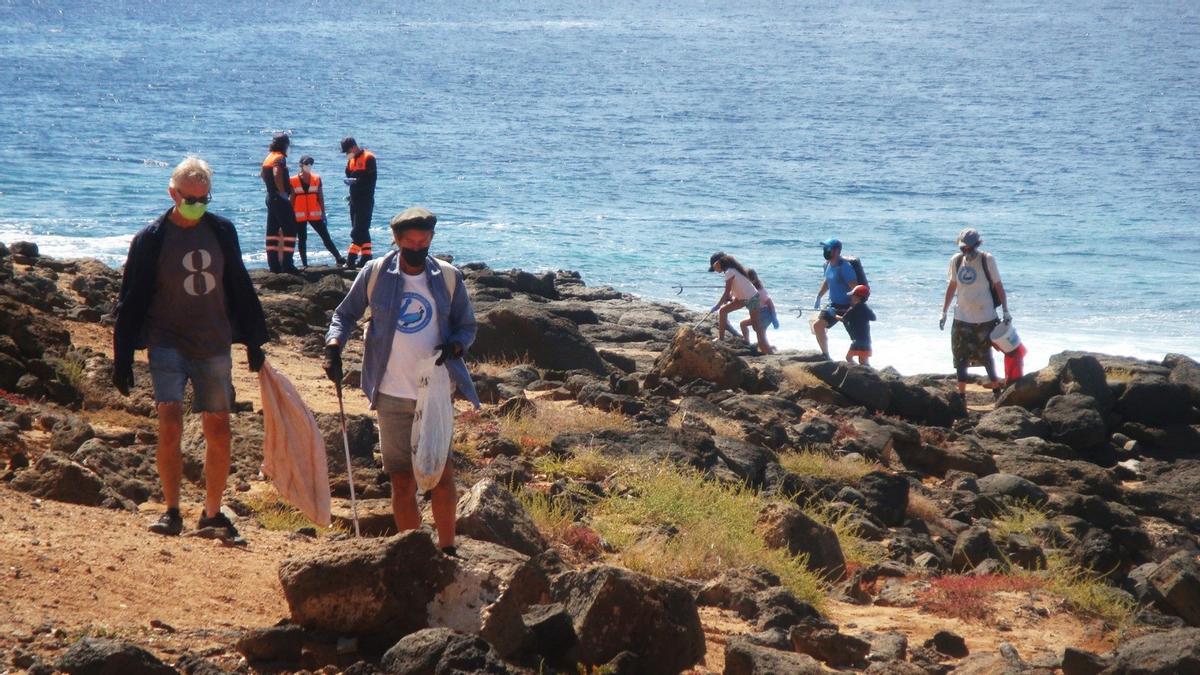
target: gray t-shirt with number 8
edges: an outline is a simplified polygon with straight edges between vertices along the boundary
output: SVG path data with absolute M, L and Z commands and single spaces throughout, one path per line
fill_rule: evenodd
M 149 341 L 150 347 L 168 347 L 176 349 L 188 358 L 201 359 L 229 353 L 232 337 L 223 284 L 224 258 L 216 235 L 203 219 L 193 227 L 180 227 L 168 219 L 164 220 L 164 240 L 158 261 L 157 284 L 148 315 Z

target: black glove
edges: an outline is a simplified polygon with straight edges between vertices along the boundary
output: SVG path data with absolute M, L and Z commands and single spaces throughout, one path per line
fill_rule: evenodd
M 435 349 L 441 352 L 435 361 L 435 365 L 441 366 L 449 359 L 453 359 L 460 358 L 463 352 L 461 345 L 455 342 L 448 342 L 437 345 Z
M 343 375 L 341 353 L 341 348 L 337 345 L 327 345 L 325 348 L 325 355 L 323 365 L 324 371 L 329 379 L 336 384 L 340 384 L 343 379 Z
M 134 384 L 134 380 L 131 363 L 114 363 L 112 378 L 112 383 L 117 390 L 124 396 L 128 396 Z
M 254 373 L 258 373 L 265 361 L 265 354 L 261 346 L 256 346 L 248 345 L 246 349 L 247 358 L 249 366 L 249 370 Z

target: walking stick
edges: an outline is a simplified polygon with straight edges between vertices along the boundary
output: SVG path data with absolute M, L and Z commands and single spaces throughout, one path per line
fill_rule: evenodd
M 356 494 L 353 479 L 351 457 L 348 440 L 348 436 L 342 394 L 342 384 L 339 380 L 336 384 L 337 397 L 339 408 L 339 413 L 341 429 L 344 445 L 346 461 L 347 477 L 349 485 L 352 510 L 352 516 L 356 538 L 361 538 L 356 502 Z

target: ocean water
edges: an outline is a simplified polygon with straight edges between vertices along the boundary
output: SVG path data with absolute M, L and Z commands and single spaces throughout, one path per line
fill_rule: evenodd
M 213 210 L 236 221 L 249 263 L 262 265 L 265 210 L 257 169 L 273 131 L 293 133 L 292 160 L 310 153 L 330 186 L 331 228 L 339 246 L 349 243 L 337 141 L 348 133 L 379 155 L 375 239 L 386 242 L 388 215 L 418 203 L 440 214 L 435 250 L 498 267 L 581 270 L 587 281 L 705 309 L 719 296 L 717 277 L 705 272 L 709 254 L 720 248 L 759 270 L 781 311 L 782 326 L 772 340 L 783 347 L 811 347 L 806 321 L 821 277 L 820 239 L 837 235 L 864 262 L 873 288 L 875 362 L 908 373 L 950 371 L 949 338 L 936 327 L 956 233 L 966 225 L 979 229 L 998 263 L 1033 368 L 1061 349 L 1087 349 L 1157 358 L 1168 352 L 1200 353 L 1200 3 L 1070 0 L 1059 2 L 590 2 L 232 2 L 201 5 L 142 1 L 96 3 L 0 1 L 0 241 L 34 239 L 52 255 L 94 256 L 119 265 L 133 233 L 165 208 L 169 168 L 190 152 L 207 158 L 216 169 Z M 847 337 L 836 328 L 831 350 L 842 353 Z M 312 235 L 313 262 L 329 258 Z

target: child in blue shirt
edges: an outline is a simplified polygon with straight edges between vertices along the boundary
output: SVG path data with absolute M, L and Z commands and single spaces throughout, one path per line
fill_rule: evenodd
M 850 307 L 837 317 L 843 323 L 852 341 L 846 356 L 848 362 L 853 363 L 856 356 L 860 365 L 868 365 L 871 352 L 870 322 L 876 320 L 876 316 L 866 303 L 871 293 L 867 285 L 858 284 L 849 293 Z

